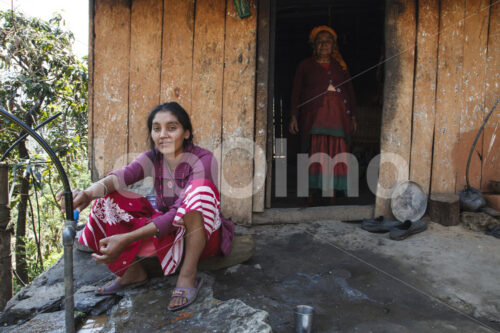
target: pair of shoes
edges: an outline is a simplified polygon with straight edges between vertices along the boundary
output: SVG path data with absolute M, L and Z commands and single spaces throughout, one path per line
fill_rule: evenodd
M 393 228 L 402 224 L 400 221 L 394 220 L 387 220 L 382 216 L 380 216 L 374 219 L 364 219 L 361 225 L 361 228 L 367 231 L 374 233 L 381 233 L 388 232 Z
M 172 307 L 168 306 L 168 310 L 172 311 L 176 311 L 184 308 L 188 306 L 192 303 L 194 302 L 203 283 L 203 281 L 201 278 L 197 278 L 197 280 L 196 287 L 192 288 L 177 287 L 173 290 L 171 298 L 179 297 L 184 298 L 188 301 L 186 303 L 181 305 Z
M 147 282 L 147 278 L 142 281 L 135 283 L 130 284 L 122 285 L 118 282 L 118 279 L 116 279 L 103 286 L 100 291 L 98 290 L 95 291 L 95 294 L 100 296 L 107 295 L 113 295 L 119 292 L 120 291 L 128 289 L 132 289 L 143 285 Z
M 488 226 L 485 231 L 485 234 L 495 236 L 493 237 L 500 238 L 500 226 Z
M 405 222 L 395 227 L 390 230 L 390 238 L 394 240 L 402 240 L 413 234 L 419 233 L 427 229 L 427 223 L 423 220 L 418 220 L 413 222 L 407 219 Z

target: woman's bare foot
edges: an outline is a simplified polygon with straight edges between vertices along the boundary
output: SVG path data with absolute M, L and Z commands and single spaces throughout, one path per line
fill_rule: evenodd
M 196 288 L 196 278 L 198 261 L 206 243 L 206 237 L 201 213 L 197 211 L 192 211 L 183 216 L 183 220 L 187 231 L 185 235 L 185 243 L 183 264 L 180 270 L 176 285 L 176 288 Z M 185 297 L 176 295 L 171 298 L 169 305 L 170 309 L 186 304 L 189 300 Z
M 193 275 L 186 275 L 182 276 L 180 274 L 177 280 L 176 287 L 177 288 L 195 288 L 196 286 L 196 273 Z M 170 300 L 169 307 L 172 308 L 177 307 L 183 305 L 187 303 L 187 299 L 184 297 L 174 297 Z
M 121 286 L 125 286 L 138 283 L 143 281 L 147 279 L 147 274 L 142 265 L 135 259 L 134 261 L 125 272 L 122 276 L 117 278 L 116 281 Z M 101 293 L 105 287 L 101 287 L 96 290 Z

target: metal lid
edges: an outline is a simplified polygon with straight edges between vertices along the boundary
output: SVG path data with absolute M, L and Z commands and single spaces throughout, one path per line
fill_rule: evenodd
M 394 216 L 398 220 L 403 222 L 407 220 L 414 221 L 419 220 L 425 213 L 427 205 L 427 197 L 426 193 L 418 183 L 409 180 L 399 182 L 394 188 L 391 198 L 391 209 Z

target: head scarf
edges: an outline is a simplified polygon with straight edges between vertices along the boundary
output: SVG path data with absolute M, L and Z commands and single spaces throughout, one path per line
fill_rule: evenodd
M 312 29 L 309 35 L 309 40 L 312 44 L 314 42 L 318 34 L 323 31 L 329 32 L 334 38 L 335 42 L 337 41 L 337 35 L 335 31 L 331 28 L 325 25 L 321 25 L 323 26 L 318 26 Z
M 319 33 L 325 31 L 329 33 L 333 36 L 335 43 L 337 42 L 337 37 L 338 39 L 336 32 L 331 28 L 325 25 L 321 25 L 323 26 L 318 26 L 312 29 L 309 35 L 309 42 L 314 43 L 314 42 L 316 38 Z M 343 69 L 347 71 L 347 65 L 343 59 L 342 56 L 338 50 L 337 48 L 336 50 L 334 50 L 331 56 L 334 59 L 340 64 Z

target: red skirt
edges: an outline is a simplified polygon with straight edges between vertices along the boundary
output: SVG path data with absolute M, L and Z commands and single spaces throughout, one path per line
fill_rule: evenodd
M 161 263 L 164 274 L 168 275 L 174 273 L 178 267 L 182 259 L 184 247 L 184 237 L 186 230 L 182 217 L 192 211 L 198 211 L 202 214 L 207 242 L 200 258 L 207 258 L 221 254 L 220 247 L 220 229 L 221 225 L 219 193 L 214 184 L 207 180 L 194 180 L 188 185 L 183 202 L 177 211 L 173 224 L 177 228 L 175 233 L 169 234 L 161 238 L 154 236 L 146 240 L 139 240 L 129 244 L 116 260 L 108 265 L 109 269 L 119 276 L 123 275 L 136 256 L 155 253 Z M 98 242 L 104 238 L 117 234 L 126 233 L 140 228 L 147 224 L 151 219 L 163 214 L 153 208 L 147 199 L 126 191 L 112 193 L 102 198 L 95 200 L 87 223 L 78 241 L 100 254 Z M 150 251 L 153 246 L 155 251 Z
M 311 137 L 309 156 L 316 154 L 317 157 L 309 168 L 309 187 L 315 189 L 323 189 L 324 178 L 329 189 L 342 190 L 347 190 L 348 159 L 345 155 L 336 155 L 340 153 L 348 153 L 349 147 L 343 137 L 338 137 L 329 135 L 313 134 Z

